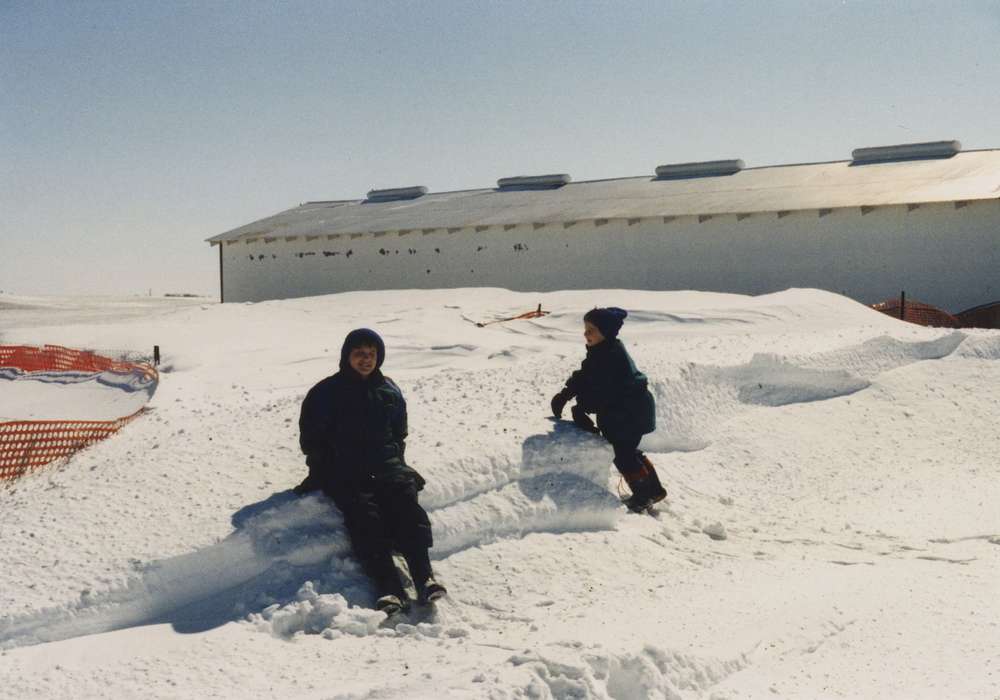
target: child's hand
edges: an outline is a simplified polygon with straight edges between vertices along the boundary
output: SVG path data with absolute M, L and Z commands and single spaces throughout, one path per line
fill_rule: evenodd
M 571 410 L 571 412 L 574 424 L 578 427 L 588 432 L 595 433 L 599 433 L 600 432 L 588 414 L 583 411 L 579 405 L 575 405 Z
M 561 418 L 563 410 L 566 404 L 572 396 L 565 389 L 553 397 L 551 401 L 551 407 L 553 415 L 557 418 Z

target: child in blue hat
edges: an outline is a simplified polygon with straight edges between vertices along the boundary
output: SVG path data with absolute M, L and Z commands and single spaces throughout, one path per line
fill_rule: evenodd
M 642 436 L 655 430 L 655 401 L 647 386 L 647 378 L 639 371 L 622 343 L 617 337 L 628 312 L 617 307 L 591 309 L 584 315 L 584 333 L 587 349 L 581 368 L 573 373 L 563 388 L 550 402 L 555 418 L 560 418 L 567 402 L 575 396 L 576 402 L 571 411 L 574 423 L 582 429 L 603 435 L 611 444 L 614 451 L 614 464 L 629 485 L 632 493 L 625 503 L 632 512 L 641 512 L 667 496 L 651 461 L 638 448 Z M 588 414 L 597 414 L 596 426 Z

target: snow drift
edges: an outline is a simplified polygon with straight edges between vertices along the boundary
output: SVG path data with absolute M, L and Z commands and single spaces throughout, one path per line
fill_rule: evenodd
M 179 301 L 176 312 L 152 321 L 63 325 L 55 342 L 147 345 L 154 331 L 167 369 L 148 416 L 57 470 L 31 475 L 3 494 L 4 570 L 1 574 L 0 663 L 19 697 L 115 693 L 309 697 L 762 697 L 996 695 L 996 679 L 985 671 L 998 608 L 990 589 L 998 571 L 1000 520 L 995 477 L 998 333 L 930 329 L 903 324 L 834 294 L 801 289 L 757 298 L 716 294 L 613 291 L 517 294 L 497 289 L 358 293 L 259 304 L 212 306 Z M 411 433 L 407 456 L 429 481 L 421 497 L 435 528 L 434 564 L 452 592 L 449 600 L 388 627 L 371 608 L 372 593 L 350 556 L 337 510 L 322 495 L 296 498 L 287 490 L 305 475 L 296 441 L 298 408 L 306 389 L 335 368 L 342 336 L 361 324 L 376 328 L 388 342 L 386 369 L 408 396 Z M 662 472 L 669 495 L 658 519 L 624 514 L 605 442 L 546 416 L 549 398 L 583 357 L 580 317 L 597 302 L 630 309 L 622 336 L 656 395 L 658 429 L 642 443 Z M 511 315 L 540 303 L 553 313 L 542 318 L 476 328 L 475 322 Z M 271 673 L 226 683 L 217 668 L 295 669 L 280 681 Z M 162 661 L 121 644 L 144 629 Z M 99 633 L 89 644 L 115 651 L 105 660 L 85 653 L 77 638 Z M 338 657 L 336 666 L 308 664 L 312 650 Z M 64 651 L 58 668 L 42 654 L 45 641 Z M 372 672 L 371 659 L 393 659 L 393 673 Z M 928 656 L 962 661 L 911 670 Z

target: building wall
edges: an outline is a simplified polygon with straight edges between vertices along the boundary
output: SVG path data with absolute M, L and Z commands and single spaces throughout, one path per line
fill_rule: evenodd
M 864 212 L 859 208 L 836 209 L 822 215 L 816 210 L 779 214 L 725 215 L 702 221 L 697 217 L 683 217 L 667 222 L 660 218 L 567 224 L 494 226 L 481 230 L 361 234 L 229 243 L 223 247 L 225 301 L 253 301 L 314 295 L 353 290 L 495 286 L 526 291 L 591 288 L 684 289 L 760 294 L 796 287 L 817 287 L 847 295 L 868 304 L 906 292 L 908 296 L 954 312 L 1000 298 L 1000 201 L 990 200 L 957 207 L 953 204 L 881 207 Z

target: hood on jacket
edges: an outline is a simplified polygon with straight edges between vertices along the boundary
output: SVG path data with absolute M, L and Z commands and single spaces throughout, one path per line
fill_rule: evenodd
M 353 371 L 349 363 L 349 356 L 352 350 L 358 347 L 368 345 L 375 346 L 377 353 L 376 370 L 380 369 L 384 362 L 386 353 L 384 341 L 375 331 L 367 328 L 360 328 L 351 331 L 346 337 L 342 346 L 339 366 L 341 370 L 349 370 Z

